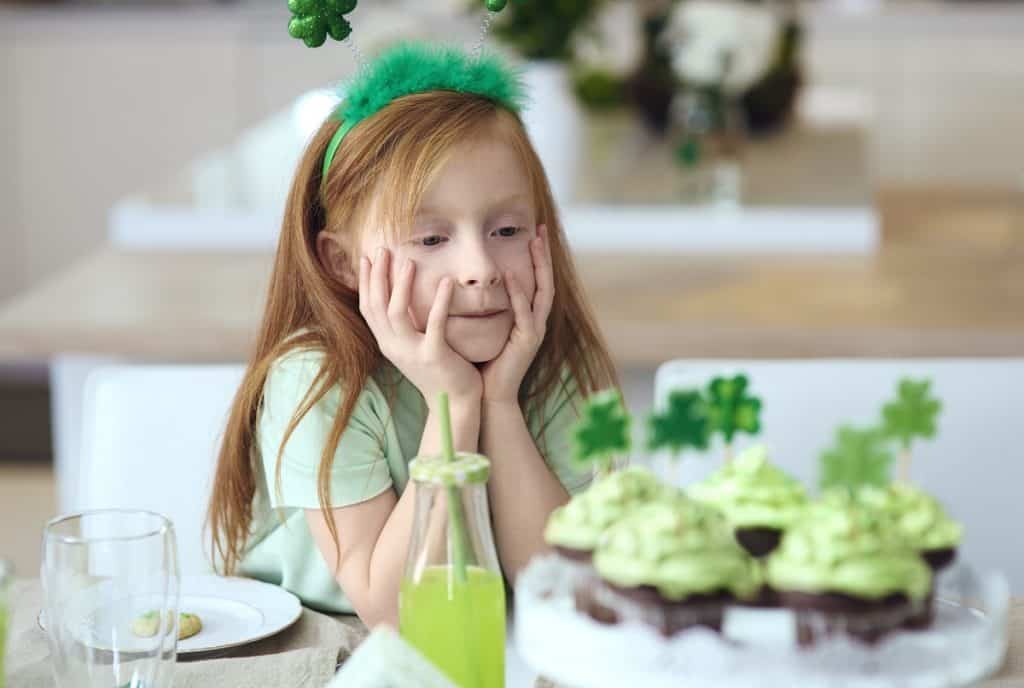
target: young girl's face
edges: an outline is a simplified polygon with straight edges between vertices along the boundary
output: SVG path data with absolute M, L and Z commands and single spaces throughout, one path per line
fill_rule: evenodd
M 392 251 L 391 282 L 393 286 L 406 260 L 416 264 L 410 312 L 417 329 L 423 332 L 442 277 L 450 277 L 454 284 L 446 330 L 448 344 L 470 362 L 485 363 L 500 355 L 515 322 L 505 281 L 510 272 L 531 300 L 537 287 L 529 243 L 536 234 L 536 213 L 528 177 L 514 149 L 500 140 L 487 139 L 459 146 L 425 192 L 407 238 L 390 244 L 382 232 L 363 232 L 361 251 L 375 261 L 381 246 Z

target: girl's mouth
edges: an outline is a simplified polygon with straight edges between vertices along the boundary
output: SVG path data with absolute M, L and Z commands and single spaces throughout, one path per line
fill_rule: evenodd
M 494 318 L 506 312 L 506 308 L 501 310 L 491 310 L 472 313 L 466 313 L 453 315 L 450 317 L 462 318 L 472 320 L 486 320 Z

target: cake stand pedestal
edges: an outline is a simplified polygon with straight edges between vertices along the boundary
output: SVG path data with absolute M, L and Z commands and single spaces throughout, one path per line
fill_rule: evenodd
M 796 645 L 793 614 L 785 610 L 736 607 L 727 610 L 722 635 L 700 627 L 666 638 L 639 623 L 601 624 L 575 609 L 573 590 L 589 578 L 586 570 L 552 555 L 535 560 L 520 576 L 516 587 L 515 636 L 518 652 L 535 671 L 559 683 L 576 688 L 620 688 L 627 685 L 648 688 L 725 688 L 736 686 L 823 688 L 879 688 L 883 687 L 936 688 L 971 685 L 999 669 L 1006 653 L 1008 633 L 1009 585 L 1001 573 L 980 574 L 966 564 L 958 564 L 937 578 L 935 623 L 926 631 L 900 631 L 889 635 L 872 647 L 838 635 L 820 641 L 812 648 L 800 648 Z

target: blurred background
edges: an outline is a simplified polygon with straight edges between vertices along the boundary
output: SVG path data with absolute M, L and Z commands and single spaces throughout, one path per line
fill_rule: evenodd
M 488 43 L 521 62 L 534 99 L 525 119 L 550 175 L 582 275 L 624 379 L 627 401 L 637 412 L 651 407 L 657 366 L 672 359 L 1001 359 L 1024 354 L 1024 4 L 1010 0 L 838 0 L 736 3 L 714 0 L 525 0 L 502 14 Z M 238 363 L 246 360 L 259 316 L 283 200 L 302 145 L 336 102 L 333 88 L 354 71 L 353 52 L 335 43 L 313 51 L 287 36 L 288 10 L 284 0 L 36 0 L 0 5 L 0 550 L 28 576 L 37 570 L 39 533 L 47 517 L 74 508 L 83 386 L 90 370 L 104 362 Z M 359 44 L 367 54 L 402 36 L 444 38 L 471 44 L 480 32 L 479 2 L 364 0 L 351 16 Z

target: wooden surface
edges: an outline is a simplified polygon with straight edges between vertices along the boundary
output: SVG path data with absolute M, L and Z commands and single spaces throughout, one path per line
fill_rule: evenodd
M 882 249 L 874 256 L 776 257 L 710 256 L 577 256 L 577 263 L 614 355 L 621 365 L 651 366 L 671 357 L 991 356 L 1024 354 L 1024 199 L 1012 195 L 895 191 L 878 196 L 884 231 Z M 106 249 L 0 307 L 0 361 L 45 361 L 58 352 L 89 352 L 137 358 L 183 361 L 242 360 L 247 356 L 260 315 L 271 259 L 270 255 L 127 253 Z

